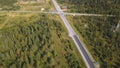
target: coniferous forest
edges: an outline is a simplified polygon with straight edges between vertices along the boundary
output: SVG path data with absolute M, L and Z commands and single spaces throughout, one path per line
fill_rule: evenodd
M 73 26 L 80 37 L 82 37 L 82 40 L 86 45 L 88 49 L 92 55 L 95 60 L 100 64 L 100 68 L 118 68 L 120 64 L 120 51 L 119 53 L 120 49 L 120 31 L 118 31 L 114 32 L 114 27 L 115 29 L 117 22 L 118 24 L 118 19 L 117 19 L 113 17 L 83 17 L 81 16 L 71 17 L 69 15 L 68 19 L 72 19 L 70 21 L 72 26 Z
M 120 0 L 58 0 L 59 4 L 62 6 L 66 6 L 68 7 L 68 11 L 66 12 L 78 13 L 101 14 L 108 14 L 115 15 L 112 17 L 107 17 L 105 16 L 101 17 L 83 16 L 68 16 L 66 17 L 70 20 L 69 21 L 78 34 L 81 38 L 82 40 L 86 45 L 88 49 L 96 61 L 97 62 L 100 64 L 100 68 L 119 68 L 120 66 L 120 52 L 119 54 L 120 48 L 120 28 L 116 31 L 114 31 L 118 24 L 120 19 Z
M 90 13 L 105 14 L 114 14 L 116 15 L 120 14 L 120 0 L 56 0 L 61 4 L 63 4 L 68 7 L 68 11 L 73 12 L 86 13 Z
M 17 21 L 17 19 L 11 23 L 15 23 L 19 22 L 19 24 L 14 25 L 0 29 L 0 68 L 57 68 L 66 67 L 85 68 L 85 66 L 81 60 L 82 60 L 80 56 L 80 55 L 76 54 L 79 53 L 71 39 L 69 38 L 67 33 L 60 21 L 58 20 L 53 19 L 53 17 L 55 17 L 59 19 L 59 17 L 54 15 L 46 15 L 42 14 L 44 15 L 40 15 L 34 16 L 34 15 L 29 18 L 27 16 L 27 20 L 23 18 L 25 20 Z M 37 18 L 36 20 L 33 18 Z M 10 23 L 10 22 L 11 21 L 7 22 Z

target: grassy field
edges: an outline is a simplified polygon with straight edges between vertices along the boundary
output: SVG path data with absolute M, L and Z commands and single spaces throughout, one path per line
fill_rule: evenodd
M 70 23 L 77 33 L 82 41 L 86 44 L 86 46 L 96 61 L 100 64 L 100 68 L 118 68 L 120 64 L 120 57 L 119 59 L 120 55 L 119 51 L 120 43 L 120 31 L 113 32 L 116 27 L 119 21 L 119 18 L 117 17 L 91 17 L 75 16 L 67 16 L 68 20 L 69 18 Z
M 26 1 L 22 0 L 23 1 L 19 0 L 8 0 L 6 3 L 6 0 L 1 0 L 0 3 L 0 10 L 3 11 L 1 10 L 6 10 L 10 11 L 13 10 L 26 11 L 41 11 L 41 10 L 43 7 L 45 12 L 46 11 L 53 9 L 52 10 L 54 9 L 52 2 L 49 0 L 39 0 L 41 1 L 33 0 L 27 0 L 29 1 L 25 0 Z
M 0 29 L 5 28 L 7 28 L 15 26 L 20 24 L 28 24 L 35 21 L 39 19 L 39 17 L 36 13 L 36 15 L 30 14 L 26 14 L 22 13 L 18 14 L 20 13 L 6 13 L 2 14 L 1 12 L 0 17 Z M 32 21 L 30 20 L 33 19 Z M 35 17 L 36 17 L 36 18 L 35 19 Z M 26 22 L 27 22 L 28 23 L 26 23 Z
M 16 10 L 20 8 L 19 6 L 15 5 L 13 5 L 19 1 L 15 0 L 0 0 L 0 6 L 1 10 Z
M 44 8 L 44 11 L 47 11 L 51 9 L 55 9 L 54 8 L 51 1 L 49 0 L 44 1 L 46 0 L 44 0 L 40 0 L 42 1 L 20 1 L 15 5 L 19 5 L 21 8 L 18 10 L 29 11 L 41 11 L 42 8 Z
M 60 19 L 59 16 L 55 15 L 33 14 L 35 15 L 29 14 L 16 14 L 8 13 L 6 14 L 0 14 L 0 23 L 3 24 L 0 30 L 0 68 L 36 68 L 34 67 L 39 68 L 39 67 L 44 68 L 48 67 L 51 68 L 86 68 L 86 67 L 75 45 L 70 37 L 68 37 L 68 35 L 64 25 L 63 24 Z M 54 19 L 55 18 L 57 19 Z

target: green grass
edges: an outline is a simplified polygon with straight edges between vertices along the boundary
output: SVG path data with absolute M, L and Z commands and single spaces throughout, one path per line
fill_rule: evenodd
M 16 10 L 20 8 L 19 6 L 15 5 L 14 4 L 18 1 L 16 0 L 0 0 L 0 6 L 2 9 L 3 10 Z
M 52 9 L 53 11 L 54 7 L 51 0 L 43 1 L 45 0 L 40 0 L 40 2 L 38 2 L 35 0 L 30 0 L 26 1 L 26 0 L 25 1 L 17 0 L 0 0 L 0 11 L 6 10 L 9 11 L 17 11 L 15 10 L 20 11 L 41 11 L 42 8 L 46 9 L 43 11 L 48 11 Z
M 1 16 L 0 19 L 1 17 L 0 22 L 0 29 L 5 29 L 6 28 L 7 29 L 11 27 L 13 27 L 20 24 L 29 24 L 33 22 L 35 22 L 35 21 L 40 19 L 40 16 L 36 15 L 38 14 L 31 15 L 33 14 L 29 14 L 19 13 L 21 14 L 17 13 L 6 13 L 2 14 L 1 12 Z M 35 17 L 36 17 L 36 18 L 35 19 Z M 32 20 L 31 21 L 31 19 L 32 19 Z
M 0 6 L 14 6 L 12 5 L 18 1 L 16 0 L 0 0 Z
M 82 68 L 86 68 L 86 67 L 75 45 L 70 37 L 69 38 L 66 30 L 61 21 L 57 15 L 48 15 L 40 14 L 42 15 L 37 14 L 39 15 L 23 15 L 15 16 L 6 24 L 8 24 L 11 26 L 5 25 L 0 31 L 0 68 L 9 68 L 7 67 L 14 68 L 19 68 L 17 67 L 24 68 L 35 68 L 33 67 L 41 68 L 39 67 L 44 68 L 48 67 L 51 68 L 66 68 L 73 67 L 78 68 L 76 67 Z M 15 26 L 14 22 L 15 23 L 18 22 Z M 11 23 L 14 25 L 10 25 Z M 57 19 L 54 19 L 55 18 Z M 29 20 L 26 20 L 27 19 Z

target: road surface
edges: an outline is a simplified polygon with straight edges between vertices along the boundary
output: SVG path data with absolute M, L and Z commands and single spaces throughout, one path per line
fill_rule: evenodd
M 77 35 L 72 28 L 65 16 L 64 12 L 62 12 L 60 7 L 56 1 L 57 0 L 52 0 L 53 3 L 56 9 L 59 13 L 59 14 L 65 25 L 68 30 L 69 34 L 69 35 L 74 41 L 74 42 L 76 45 L 79 51 L 82 56 L 82 58 L 83 58 L 85 63 L 87 67 L 88 68 L 95 68 L 94 64 L 90 57 L 87 53 L 85 49 L 81 43 Z
M 67 12 L 63 14 L 67 15 L 80 16 L 103 16 L 114 17 L 115 15 L 102 14 L 94 14 L 82 13 L 69 13 Z M 57 12 L 47 12 L 35 11 L 0 11 L 0 13 L 5 13 L 3 12 L 12 13 L 37 13 L 50 14 L 59 14 L 60 12 L 61 11 Z
M 112 17 L 116 15 L 114 15 L 102 14 L 95 14 L 83 13 L 64 13 L 67 15 L 80 16 L 105 16 Z

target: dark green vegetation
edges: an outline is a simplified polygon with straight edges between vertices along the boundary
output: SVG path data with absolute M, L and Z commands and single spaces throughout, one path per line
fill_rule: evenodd
M 61 67 L 66 68 L 85 68 L 85 66 L 81 60 L 81 58 L 78 51 L 77 51 L 76 47 L 72 41 L 68 36 L 65 29 L 62 28 L 64 28 L 63 26 L 57 18 L 59 19 L 59 17 L 57 16 L 51 15 L 53 16 L 47 15 L 40 15 L 39 19 L 38 19 L 30 24 L 28 21 L 21 21 L 21 23 L 13 27 L 3 28 L 0 31 L 0 68 L 63 68 Z M 33 18 L 34 20 L 34 16 L 33 15 L 32 19 L 28 19 L 32 21 Z M 28 23 L 29 24 L 24 24 L 24 23 Z M 56 20 L 54 19 L 52 18 L 56 18 Z M 18 21 L 13 21 L 16 22 Z
M 120 66 L 120 31 L 118 32 L 113 32 L 115 27 L 116 27 L 118 22 L 119 22 L 119 18 L 115 17 L 79 17 L 81 16 L 77 17 L 70 17 L 69 15 L 68 19 L 70 19 L 71 24 L 75 29 L 81 38 L 81 35 L 83 39 L 81 40 L 85 43 L 89 50 L 92 55 L 96 61 L 100 63 L 100 67 L 103 68 L 119 68 Z
M 18 1 L 16 0 L 0 0 L 0 8 L 2 8 L 2 10 L 16 10 L 20 8 L 19 6 L 13 5 Z
M 68 10 L 71 12 L 88 13 L 93 13 L 108 14 L 116 14 L 116 15 L 120 14 L 120 0 L 58 0 L 59 3 L 64 5 L 68 6 Z
M 11 6 L 18 1 L 16 0 L 0 0 L 0 6 L 5 6 L 3 5 Z
M 78 34 L 82 40 L 84 42 L 95 59 L 97 61 L 100 63 L 100 67 L 103 68 L 119 68 L 120 66 L 120 49 L 120 32 L 119 30 L 115 32 L 114 31 L 119 21 L 120 17 L 120 0 L 58 0 L 59 4 L 62 6 L 64 5 L 68 7 L 68 12 L 86 13 L 101 14 L 111 14 L 116 16 L 114 17 L 75 17 L 77 16 L 73 17 L 68 16 L 69 21 L 70 19 L 71 24 Z

